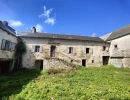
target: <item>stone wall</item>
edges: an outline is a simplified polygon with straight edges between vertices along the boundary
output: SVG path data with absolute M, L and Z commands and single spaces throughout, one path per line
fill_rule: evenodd
M 1 29 L 0 30 L 0 59 L 1 63 L 4 61 L 12 61 L 11 64 L 10 66 L 9 64 L 9 71 L 13 71 L 12 70 L 14 66 L 14 51 L 11 51 L 1 50 L 2 43 L 2 39 L 4 39 L 14 43 L 17 43 L 17 38 L 16 37 L 11 35 L 12 34 L 9 34 Z M 3 67 L 5 66 L 0 66 Z
M 56 57 L 67 61 L 67 62 L 71 62 L 71 61 L 75 64 L 82 65 L 82 59 L 86 59 L 86 66 L 101 66 L 102 64 L 102 56 L 105 55 L 109 55 L 108 51 L 101 51 L 103 50 L 103 46 L 109 47 L 109 44 L 104 42 L 104 43 L 88 41 L 69 40 L 52 39 L 38 38 L 37 38 L 23 38 L 23 39 L 26 43 L 28 48 L 26 53 L 23 58 L 23 63 L 24 67 L 30 68 L 34 68 L 35 66 L 35 61 L 39 59 L 40 60 L 44 60 L 46 58 L 50 57 L 50 49 L 51 45 L 56 46 L 56 50 L 55 53 Z M 32 51 L 32 47 L 36 45 L 41 46 L 42 48 L 42 52 L 34 52 Z M 73 53 L 71 54 L 68 53 L 68 49 L 69 47 L 73 47 Z M 90 48 L 91 53 L 86 54 L 86 48 Z M 47 65 L 44 62 L 43 67 Z M 93 64 L 92 62 L 93 59 Z
M 0 29 L 0 58 L 11 59 L 15 58 L 14 57 L 14 51 L 9 51 L 1 50 L 2 40 L 3 39 L 9 40 L 10 41 L 14 43 L 17 43 L 17 38 L 13 36 L 10 34 L 9 34 L 6 32 Z
M 111 58 L 110 61 L 111 65 L 113 63 L 118 63 L 118 62 L 123 64 L 123 67 L 130 67 L 130 60 L 129 62 L 130 58 L 130 44 L 129 46 L 130 40 L 130 35 L 126 35 L 128 36 L 125 36 L 115 39 L 109 42 L 111 42 L 110 48 L 110 52 L 109 50 L 110 54 L 110 57 L 114 57 L 115 58 Z M 115 45 L 117 45 L 116 49 L 115 46 Z M 121 58 L 122 56 L 122 60 Z

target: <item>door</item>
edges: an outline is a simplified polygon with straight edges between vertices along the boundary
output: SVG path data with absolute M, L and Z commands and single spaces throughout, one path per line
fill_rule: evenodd
M 35 65 L 36 68 L 40 70 L 43 70 L 43 60 L 36 60 Z
M 55 57 L 55 54 L 56 46 L 51 46 L 50 55 L 51 57 Z
M 82 59 L 82 66 L 86 66 L 86 59 Z
M 103 56 L 103 65 L 108 65 L 109 57 L 110 56 Z
M 12 67 L 12 65 L 13 61 L 0 61 L 0 73 L 8 73 L 10 68 Z

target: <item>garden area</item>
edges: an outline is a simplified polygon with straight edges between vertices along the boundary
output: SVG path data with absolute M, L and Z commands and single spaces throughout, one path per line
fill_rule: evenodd
M 33 70 L 25 69 L 12 73 L 13 74 L 0 75 L 0 100 L 51 100 L 130 100 L 130 69 L 126 68 L 116 68 L 112 66 L 104 66 L 100 67 L 90 68 L 83 67 L 79 68 L 76 70 L 66 71 L 66 72 L 59 69 L 52 69 L 44 71 Z

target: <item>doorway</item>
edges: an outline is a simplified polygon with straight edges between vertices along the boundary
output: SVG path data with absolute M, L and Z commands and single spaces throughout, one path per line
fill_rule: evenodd
M 40 70 L 43 70 L 43 60 L 36 60 L 35 63 L 35 67 Z
M 56 46 L 52 46 L 51 44 L 50 56 L 53 57 L 55 57 L 55 54 Z
M 86 59 L 82 59 L 82 66 L 86 66 Z
M 13 61 L 0 61 L 0 73 L 3 73 L 4 74 L 9 72 L 11 70 L 8 70 L 12 67 Z
M 103 65 L 108 65 L 109 60 L 109 56 L 103 56 Z

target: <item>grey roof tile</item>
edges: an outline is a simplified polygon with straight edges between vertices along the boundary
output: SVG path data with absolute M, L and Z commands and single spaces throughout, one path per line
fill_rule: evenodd
M 27 35 L 21 36 L 20 37 L 30 38 L 28 37 L 33 38 L 48 38 L 59 39 L 72 40 L 84 40 L 87 41 L 85 40 L 90 41 L 102 42 L 106 42 L 105 41 L 98 37 L 94 37 L 84 36 L 70 35 L 59 34 L 45 33 L 28 33 Z
M 107 41 L 113 40 L 114 39 L 119 38 L 123 36 L 125 36 L 129 34 L 130 34 L 130 24 L 126 26 L 115 31 L 111 33 L 109 37 L 108 36 Z
M 9 26 L 4 25 L 0 20 L 0 28 L 8 33 L 9 33 L 15 36 L 16 34 L 14 29 Z

